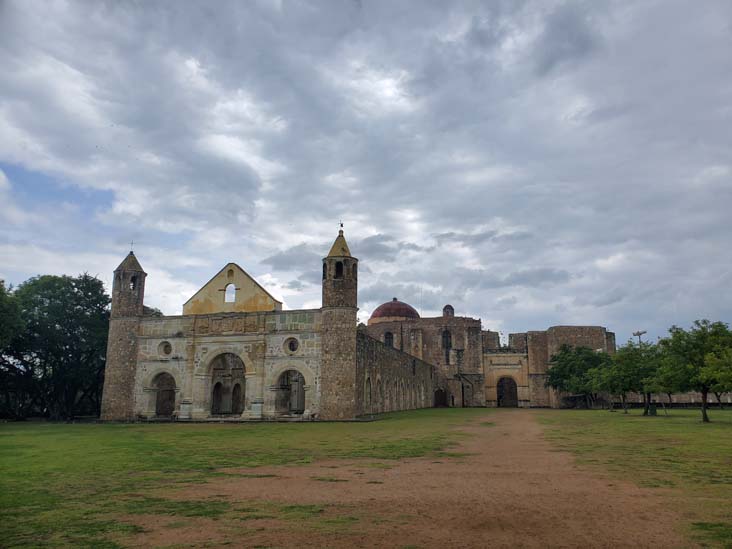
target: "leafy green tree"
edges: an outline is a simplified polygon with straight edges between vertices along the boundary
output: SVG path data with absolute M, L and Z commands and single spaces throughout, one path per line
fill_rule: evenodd
M 593 393 L 608 393 L 610 396 L 609 402 L 610 410 L 614 408 L 614 397 L 622 394 L 621 399 L 625 410 L 625 403 L 624 394 L 616 376 L 614 374 L 614 365 L 611 359 L 607 363 L 589 370 L 587 374 L 588 380 Z
M 0 417 L 16 418 L 18 410 L 30 405 L 30 400 L 27 381 L 15 375 L 15 365 L 12 359 L 10 348 L 13 342 L 20 334 L 24 328 L 19 304 L 16 298 L 5 286 L 4 281 L 0 281 Z
M 586 347 L 572 347 L 564 344 L 557 354 L 553 355 L 550 361 L 546 385 L 560 391 L 584 396 L 588 407 L 592 407 L 598 381 L 598 374 L 590 372 L 594 369 L 606 368 L 611 360 L 606 353 L 595 351 Z
M 683 368 L 679 368 L 676 362 L 670 354 L 662 341 L 657 347 L 659 352 L 659 358 L 658 367 L 649 382 L 649 387 L 652 392 L 657 393 L 665 393 L 668 399 L 668 403 L 672 405 L 672 397 L 673 393 L 684 391 L 686 374 Z
M 7 347 L 10 342 L 23 330 L 23 324 L 19 304 L 12 294 L 6 289 L 4 281 L 0 279 L 0 352 Z
M 709 353 L 705 358 L 705 365 L 702 369 L 701 376 L 710 383 L 710 390 L 715 394 L 721 410 L 723 407 L 721 395 L 726 392 L 732 391 L 732 341 L 729 346 L 723 346 L 715 353 Z
M 13 294 L 20 308 L 25 328 L 14 340 L 7 352 L 6 363 L 10 365 L 12 377 L 32 386 L 32 404 L 53 419 L 72 418 L 85 406 L 95 412 L 99 408 L 106 350 L 109 299 L 100 280 L 87 274 L 76 277 L 44 275 L 32 278 L 20 285 Z
M 620 387 L 624 410 L 627 412 L 624 399 L 627 392 L 635 392 L 643 395 L 644 405 L 644 415 L 648 415 L 652 398 L 654 376 L 661 362 L 661 352 L 657 345 L 645 342 L 639 343 L 630 340 L 613 355 L 613 364 L 612 373 L 616 384 Z
M 709 392 L 716 388 L 725 388 L 726 379 L 728 351 L 732 346 L 732 335 L 727 324 L 720 322 L 711 322 L 707 320 L 697 320 L 689 330 L 674 326 L 669 330 L 670 336 L 661 342 L 668 352 L 672 367 L 676 370 L 675 374 L 680 381 L 680 391 L 696 391 L 702 394 L 702 422 L 709 422 L 707 407 L 707 400 Z
M 636 362 L 632 358 L 629 353 L 621 348 L 618 353 L 609 356 L 606 367 L 593 370 L 591 373 L 596 381 L 595 386 L 597 391 L 609 393 L 613 397 L 619 397 L 624 414 L 628 414 L 627 403 L 627 393 L 635 390 L 636 385 L 634 381 L 637 374 Z M 613 401 L 611 397 L 611 409 Z

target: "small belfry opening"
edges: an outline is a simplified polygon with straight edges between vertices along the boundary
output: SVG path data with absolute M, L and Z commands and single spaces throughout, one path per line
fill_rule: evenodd
M 276 386 L 275 411 L 278 416 L 303 415 L 305 408 L 305 383 L 304 378 L 301 373 L 295 370 L 287 370 L 280 375 Z
M 234 303 L 236 300 L 236 286 L 233 284 L 229 284 L 225 287 L 224 298 L 224 303 Z
M 335 264 L 335 274 L 334 278 L 337 279 L 342 279 L 344 275 L 344 269 L 343 262 L 339 261 L 338 260 Z

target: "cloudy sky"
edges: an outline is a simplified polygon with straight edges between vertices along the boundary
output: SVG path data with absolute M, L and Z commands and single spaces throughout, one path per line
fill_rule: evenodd
M 0 0 L 0 277 L 15 285 L 36 274 L 96 274 L 107 282 L 131 242 L 148 276 L 146 303 L 178 315 L 183 302 L 228 261 L 236 261 L 290 308 L 320 306 L 320 263 L 343 221 L 351 250 L 361 261 L 359 297 L 362 321 L 380 303 L 395 296 L 433 316 L 449 301 L 458 313 L 483 318 L 484 327 L 509 333 L 561 324 L 600 324 L 615 330 L 621 343 L 639 328 L 655 338 L 673 324 L 687 325 L 699 317 L 732 321 L 732 5 L 729 1 L 679 2 L 426 1 L 56 2 Z

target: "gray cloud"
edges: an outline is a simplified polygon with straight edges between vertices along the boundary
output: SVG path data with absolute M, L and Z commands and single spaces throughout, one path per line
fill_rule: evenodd
M 598 30 L 592 28 L 585 6 L 577 3 L 562 3 L 546 17 L 543 31 L 536 43 L 535 50 L 536 71 L 543 76 L 559 65 L 584 58 L 598 47 Z
M 521 331 L 565 323 L 606 324 L 623 340 L 638 327 L 660 336 L 670 324 L 687 324 L 698 317 L 732 318 L 727 251 L 732 241 L 732 149 L 728 90 L 732 84 L 732 8 L 726 2 L 619 4 L 520 2 L 376 2 L 218 2 L 215 10 L 203 2 L 158 4 L 110 2 L 58 4 L 0 2 L 0 195 L 7 206 L 0 213 L 0 277 L 17 284 L 37 270 L 111 272 L 133 238 L 138 256 L 149 271 L 148 302 L 170 313 L 227 261 L 236 261 L 293 308 L 320 301 L 320 266 L 342 218 L 352 252 L 360 258 L 361 315 L 395 295 L 436 315 L 447 301 L 460 313 L 481 316 L 496 330 Z

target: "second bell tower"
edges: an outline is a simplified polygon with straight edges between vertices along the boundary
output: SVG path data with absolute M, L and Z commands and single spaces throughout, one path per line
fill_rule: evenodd
M 323 258 L 322 307 L 357 307 L 358 259 L 352 256 L 341 229 L 327 257 Z

